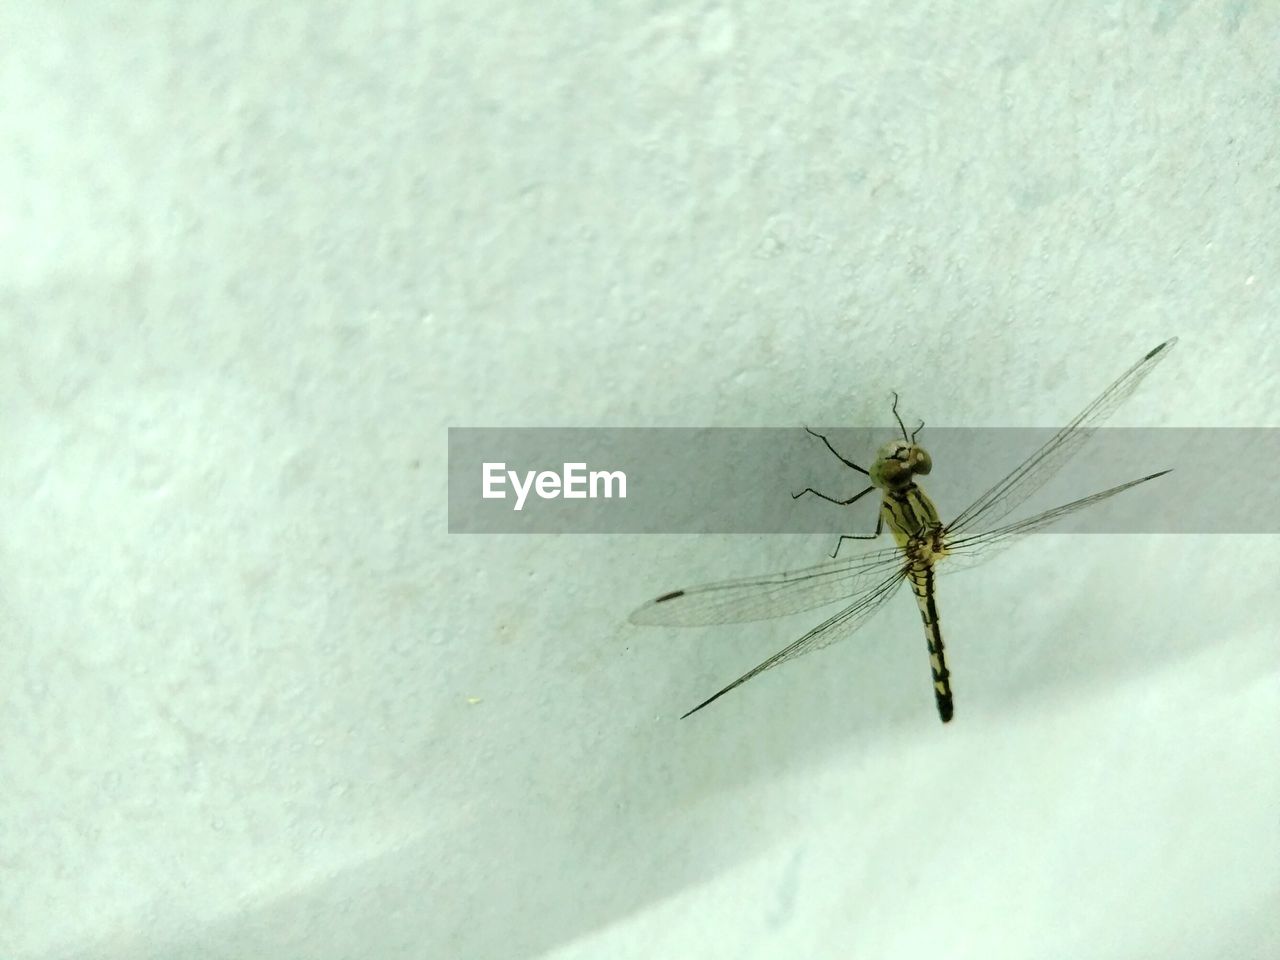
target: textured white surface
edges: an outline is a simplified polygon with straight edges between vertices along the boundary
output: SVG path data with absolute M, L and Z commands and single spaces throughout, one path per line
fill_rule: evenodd
M 856 640 L 762 677 L 688 723 L 676 715 L 809 624 L 808 619 L 689 634 L 625 627 L 632 606 L 674 584 L 814 562 L 830 544 L 806 538 L 448 538 L 443 517 L 445 426 L 877 423 L 892 387 L 932 424 L 1058 424 L 1149 346 L 1178 333 L 1179 349 L 1116 419 L 1125 424 L 1278 426 L 1280 8 L 1268 3 L 858 3 L 518 4 L 0 4 L 0 517 L 0 957 L 31 958 L 975 957 L 1268 958 L 1280 955 L 1280 681 L 1275 537 L 1045 538 L 941 587 L 956 686 L 957 722 L 936 723 L 917 615 L 905 597 Z

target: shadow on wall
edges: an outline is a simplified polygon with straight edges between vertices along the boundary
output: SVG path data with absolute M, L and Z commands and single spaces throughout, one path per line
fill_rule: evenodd
M 869 644 L 844 644 L 794 663 L 715 711 L 677 723 L 684 698 L 656 723 L 632 702 L 601 698 L 619 707 L 601 712 L 599 727 L 583 736 L 580 713 L 568 707 L 545 723 L 564 744 L 585 740 L 578 757 L 557 754 L 558 743 L 477 792 L 474 807 L 460 826 L 349 866 L 328 881 L 231 917 L 176 942 L 111 941 L 97 945 L 86 958 L 304 956 L 317 960 L 354 956 L 502 958 L 536 956 L 654 905 L 766 850 L 795 828 L 747 798 L 760 797 L 762 786 L 807 768 L 836 762 L 855 765 L 868 750 L 936 735 L 939 752 L 951 742 L 933 712 L 917 612 L 909 601 L 867 627 Z M 1219 641 L 1225 625 L 1162 594 L 1157 616 L 1149 594 L 1119 587 L 1111 604 L 1082 611 L 1055 598 L 1023 608 L 1036 614 L 1033 628 L 1002 618 L 996 631 L 982 637 L 967 623 L 953 631 L 958 673 L 958 722 L 1017 723 L 1023 711 L 1053 709 L 1051 701 L 1170 666 Z M 623 690 L 649 672 L 640 657 L 666 657 L 671 645 L 653 643 L 631 656 L 626 677 L 609 678 Z M 944 580 L 943 596 L 958 609 L 975 572 Z M 742 655 L 698 654 L 699 669 L 732 672 Z M 762 649 L 794 627 L 801 617 L 759 635 Z M 675 694 L 696 703 L 704 678 L 694 678 Z M 1013 584 L 1037 572 L 1015 567 L 1003 573 Z M 596 770 L 575 780 L 572 771 L 591 764 Z M 513 704 L 507 723 L 526 705 Z

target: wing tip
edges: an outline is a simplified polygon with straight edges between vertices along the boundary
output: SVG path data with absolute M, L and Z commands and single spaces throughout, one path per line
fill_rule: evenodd
M 680 718 L 681 720 L 685 719 L 705 708 L 738 685 L 743 681 L 741 679 L 722 689 L 685 713 Z
M 628 619 L 632 624 L 641 625 L 652 625 L 662 621 L 653 619 L 653 613 L 662 604 L 668 601 L 676 599 L 685 595 L 686 591 L 682 589 L 664 594 L 653 600 L 646 603 L 631 613 Z
M 1144 361 L 1149 360 L 1160 353 L 1174 346 L 1179 339 L 1175 336 L 1168 339 L 1154 348 L 1144 357 Z

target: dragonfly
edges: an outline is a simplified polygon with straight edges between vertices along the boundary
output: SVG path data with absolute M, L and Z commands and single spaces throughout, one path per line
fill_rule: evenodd
M 844 507 L 877 490 L 882 498 L 873 534 L 840 536 L 831 562 L 792 571 L 690 587 L 665 593 L 634 611 L 629 618 L 633 624 L 676 627 L 703 626 L 749 622 L 802 612 L 843 601 L 842 609 L 684 714 L 684 719 L 769 669 L 847 638 L 871 619 L 906 582 L 911 588 L 923 620 L 936 705 L 942 723 L 950 722 L 954 714 L 953 694 L 935 598 L 935 572 L 967 568 L 1026 536 L 1072 514 L 1172 472 L 1167 469 L 1123 483 L 1024 519 L 1005 522 L 1008 515 L 1048 481 L 1085 444 L 1091 430 L 1110 416 L 1169 353 L 1177 341 L 1175 336 L 1149 351 L 1033 454 L 948 523 L 941 523 L 936 507 L 914 478 L 931 473 L 933 459 L 915 440 L 923 421 L 910 436 L 897 413 L 897 395 L 892 409 L 903 437 L 881 445 L 869 470 L 842 456 L 826 436 L 805 428 L 846 466 L 865 476 L 868 487 L 843 500 L 808 488 L 792 496 L 812 495 Z M 896 545 L 840 560 L 839 550 L 847 540 L 874 539 L 887 527 Z

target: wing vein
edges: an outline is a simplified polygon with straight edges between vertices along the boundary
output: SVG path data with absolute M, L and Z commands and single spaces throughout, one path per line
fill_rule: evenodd
M 857 629 L 891 597 L 907 576 L 908 565 L 903 564 L 890 576 L 863 593 L 849 605 L 793 642 L 759 664 L 684 714 L 681 719 L 688 717 L 759 674 L 789 660 L 837 642 Z
M 1178 341 L 1172 338 L 1152 350 L 1115 381 L 1079 414 L 1007 476 L 989 489 L 946 526 L 947 533 L 954 534 L 983 522 L 988 528 L 1003 518 L 1045 484 L 1080 448 L 1090 436 L 1089 430 L 1102 422 L 1113 413 Z

